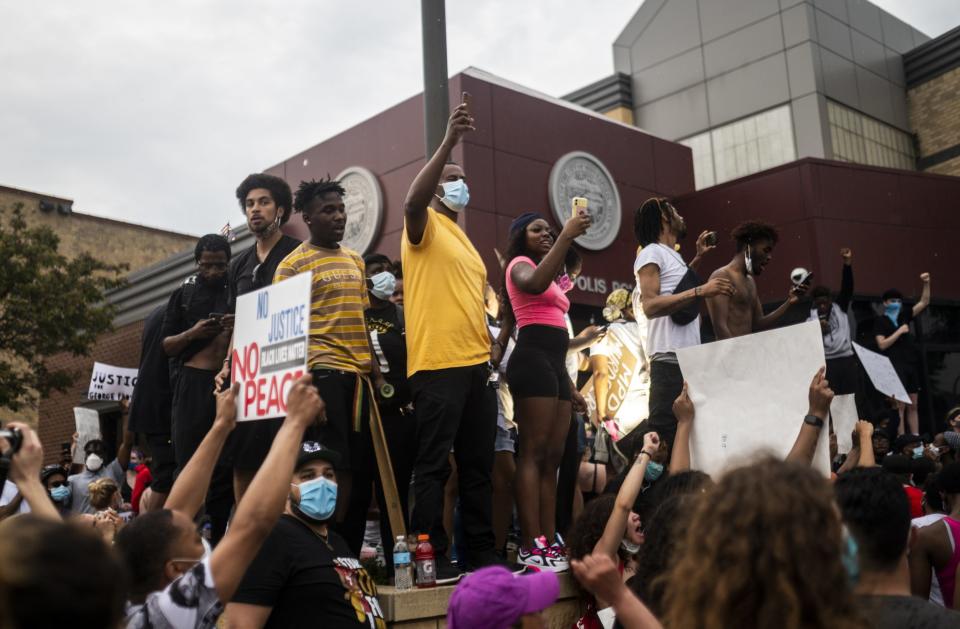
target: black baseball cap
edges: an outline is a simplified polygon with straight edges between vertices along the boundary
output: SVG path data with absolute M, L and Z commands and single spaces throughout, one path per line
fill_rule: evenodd
M 299 470 L 303 466 L 312 461 L 317 460 L 323 460 L 328 462 L 336 468 L 339 464 L 341 459 L 340 454 L 333 450 L 327 448 L 317 441 L 306 441 L 301 444 L 296 463 L 295 470 Z
M 894 449 L 898 452 L 907 446 L 923 442 L 923 438 L 918 435 L 904 434 L 899 436 L 898 436 L 894 443 Z
M 52 476 L 58 474 L 65 476 L 68 476 L 67 471 L 63 467 L 58 464 L 51 464 L 44 467 L 41 471 L 40 476 L 41 482 L 45 482 Z

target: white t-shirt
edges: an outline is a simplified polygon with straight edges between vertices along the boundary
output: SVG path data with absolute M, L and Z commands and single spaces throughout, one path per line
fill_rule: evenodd
M 498 427 L 506 430 L 515 429 L 513 401 L 506 378 L 506 372 L 509 360 L 515 347 L 515 343 L 512 336 L 508 339 L 507 347 L 503 348 L 503 354 L 496 374 L 494 374 L 498 382 Z M 498 338 L 501 330 L 498 326 L 488 325 L 492 338 Z
M 572 383 L 576 386 L 578 377 L 581 353 L 577 352 L 575 353 L 568 353 L 565 359 L 565 366 Z M 568 335 L 572 340 L 575 336 L 571 320 L 569 314 L 565 313 L 564 315 L 567 325 Z
M 11 481 L 5 480 L 0 497 L 0 507 L 8 505 L 15 499 L 19 492 L 17 486 Z M 29 513 L 31 510 L 26 500 L 22 499 L 18 510 L 18 514 Z
M 604 337 L 590 349 L 591 356 L 607 356 L 611 371 L 624 360 L 621 346 L 634 352 L 630 359 L 635 361 L 634 368 L 629 376 L 629 382 L 615 415 L 621 434 L 627 434 L 643 420 L 648 417 L 649 375 L 647 360 L 643 349 L 640 326 L 635 321 L 619 321 L 610 324 Z M 622 383 L 609 382 L 608 401 L 619 395 L 623 387 Z M 621 381 L 628 377 L 627 373 L 619 377 L 609 374 Z
M 646 340 L 645 349 L 650 357 L 675 351 L 682 348 L 700 344 L 700 316 L 684 326 L 676 325 L 668 315 L 649 319 L 648 335 Z M 660 279 L 660 295 L 673 294 L 674 290 L 687 272 L 688 268 L 680 254 L 662 244 L 656 243 L 644 247 L 637 257 L 634 266 L 634 276 L 644 267 L 650 264 L 658 266 Z
M 936 575 L 936 570 L 932 568 L 932 575 L 930 589 L 929 601 L 941 607 L 945 606 L 938 579 Z M 911 525 L 915 528 L 923 528 L 931 525 L 945 518 L 946 514 L 937 513 L 925 515 L 911 520 Z M 953 551 L 955 542 L 948 526 L 947 530 L 951 545 Z

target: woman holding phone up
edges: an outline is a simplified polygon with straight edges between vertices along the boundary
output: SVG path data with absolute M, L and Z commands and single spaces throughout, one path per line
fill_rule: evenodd
M 565 364 L 569 338 L 564 316 L 570 305 L 565 293 L 573 287 L 563 268 L 565 257 L 575 238 L 585 233 L 592 222 L 584 208 L 573 214 L 555 239 L 546 220 L 536 213 L 524 213 L 511 223 L 501 295 L 507 314 L 512 314 L 519 330 L 518 339 L 506 372 L 506 377 L 514 400 L 515 418 L 521 443 L 515 480 L 522 539 L 516 562 L 541 570 L 560 572 L 568 568 L 565 550 L 555 531 L 556 507 L 556 479 L 570 422 L 572 398 L 580 405 L 584 402 L 569 377 Z

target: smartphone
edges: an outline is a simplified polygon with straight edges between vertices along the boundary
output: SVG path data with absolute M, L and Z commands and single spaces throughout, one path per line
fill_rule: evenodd
M 584 197 L 574 197 L 572 200 L 572 216 L 576 216 L 581 210 L 585 213 L 589 214 L 589 200 Z
M 208 318 L 211 319 L 215 319 L 218 321 L 222 320 L 226 315 L 227 314 L 223 313 L 212 312 L 208 314 Z
M 469 114 L 471 102 L 471 95 L 465 91 L 461 93 L 461 104 L 466 105 Z
M 716 232 L 712 231 L 706 235 L 705 240 L 705 244 L 708 246 L 716 246 L 717 242 L 717 236 Z

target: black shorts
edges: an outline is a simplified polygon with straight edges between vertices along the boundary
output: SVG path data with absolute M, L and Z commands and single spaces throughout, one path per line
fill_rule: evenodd
M 568 330 L 551 326 L 539 325 L 529 325 L 520 330 L 516 346 L 510 357 L 506 372 L 507 381 L 514 399 L 537 397 L 550 397 L 568 402 L 571 398 L 571 388 L 569 375 L 566 369 L 565 360 L 569 342 Z
M 239 422 L 232 433 L 226 449 L 230 454 L 230 461 L 235 469 L 251 471 L 258 470 L 265 459 L 272 445 L 274 439 L 284 421 L 284 418 L 273 418 L 273 419 Z
M 369 421 L 369 392 L 364 384 L 357 390 L 358 374 L 326 369 L 314 369 L 312 372 L 314 384 L 325 404 L 326 422 L 316 427 L 308 429 L 304 440 L 315 439 L 341 455 L 341 469 L 352 470 L 368 461 L 372 453 L 372 442 Z M 359 422 L 355 421 L 354 413 L 357 394 L 360 396 L 360 405 Z
M 171 434 L 146 434 L 145 438 L 148 451 L 151 457 L 150 471 L 152 478 L 150 486 L 156 493 L 168 494 L 172 486 L 176 464 Z
M 183 366 L 180 369 L 174 391 L 172 415 L 172 438 L 177 466 L 177 470 L 181 471 L 197 449 L 212 426 L 216 415 L 216 400 L 213 394 L 216 371 Z
M 913 363 L 893 363 L 894 368 L 902 382 L 902 383 L 908 394 L 915 394 L 919 392 L 921 387 L 921 380 L 918 365 Z

